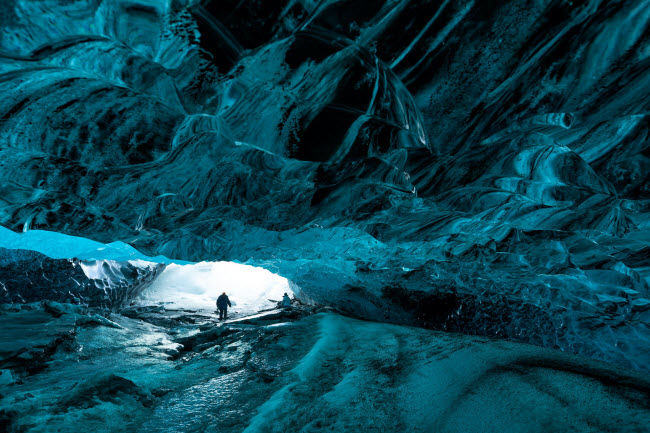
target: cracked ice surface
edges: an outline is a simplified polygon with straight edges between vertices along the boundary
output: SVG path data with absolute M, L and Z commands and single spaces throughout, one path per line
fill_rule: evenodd
M 297 294 L 365 318 L 519 340 L 570 351 L 633 368 L 650 370 L 650 268 L 649 147 L 648 2 L 539 2 L 323 1 L 281 1 L 273 2 L 104 0 L 100 1 L 8 0 L 2 5 L 0 51 L 0 224 L 14 231 L 46 230 L 80 236 L 107 244 L 120 240 L 146 255 L 189 261 L 236 261 L 266 268 L 296 284 Z

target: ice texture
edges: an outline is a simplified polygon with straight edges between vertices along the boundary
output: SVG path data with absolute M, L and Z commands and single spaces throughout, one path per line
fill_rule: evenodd
M 93 307 L 102 307 L 110 309 L 118 309 L 127 305 L 152 283 L 165 268 L 165 265 L 147 262 L 120 262 L 109 260 L 86 261 L 75 259 L 53 259 L 32 250 L 8 249 L 0 248 L 0 304 L 9 304 L 39 302 L 45 300 L 81 304 Z
M 15 232 L 43 230 L 78 236 L 107 244 L 122 241 L 146 255 L 186 261 L 233 261 L 263 267 L 291 280 L 296 294 L 364 318 L 519 340 L 569 351 L 639 369 L 650 370 L 650 158 L 648 1 L 475 1 L 276 1 L 6 0 L 0 13 L 0 224 Z
M 13 232 L 0 226 L 0 248 L 9 249 L 18 249 L 34 251 L 55 259 L 61 259 L 76 258 L 82 260 L 111 260 L 124 262 L 131 261 L 142 261 L 166 264 L 187 264 L 188 262 L 177 260 L 172 260 L 163 256 L 146 256 L 131 246 L 119 241 L 107 244 L 80 237 L 67 235 L 60 233 L 42 230 L 30 230 L 20 233 Z
M 643 432 L 650 421 L 648 402 L 650 383 L 644 373 L 525 344 L 345 318 L 337 314 L 323 313 L 301 318 L 280 312 L 284 317 L 250 319 L 245 323 L 213 324 L 207 317 L 188 324 L 185 317 L 168 317 L 164 326 L 165 313 L 125 312 L 133 317 L 110 315 L 119 326 L 75 326 L 72 313 L 55 318 L 37 309 L 4 314 L 9 333 L 0 334 L 0 353 L 13 349 L 14 357 L 0 361 L 0 368 L 12 367 L 19 380 L 0 395 L 0 421 L 11 431 L 48 432 L 194 432 L 201 431 L 238 432 L 349 431 L 476 433 L 490 431 L 506 433 L 560 431 L 585 432 Z M 32 338 L 27 348 L 9 337 L 17 334 Z

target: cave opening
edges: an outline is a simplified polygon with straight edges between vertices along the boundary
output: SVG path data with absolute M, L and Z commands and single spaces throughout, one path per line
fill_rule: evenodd
M 217 298 L 222 293 L 226 293 L 232 304 L 231 311 L 239 316 L 253 314 L 262 310 L 273 309 L 286 292 L 291 298 L 293 295 L 288 280 L 265 269 L 231 262 L 203 262 L 192 264 L 170 264 L 154 282 L 142 292 L 135 301 L 136 305 L 161 305 L 168 309 L 214 311 Z

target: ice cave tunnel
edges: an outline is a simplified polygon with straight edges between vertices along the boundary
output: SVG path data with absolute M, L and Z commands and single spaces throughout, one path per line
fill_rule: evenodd
M 649 432 L 650 424 L 650 0 L 250 0 L 3 0 L 0 5 L 0 432 Z M 231 298 L 227 318 L 220 320 L 214 305 L 223 291 Z

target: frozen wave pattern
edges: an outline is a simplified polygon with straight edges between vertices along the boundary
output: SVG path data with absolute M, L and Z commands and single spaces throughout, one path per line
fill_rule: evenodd
M 650 369 L 650 175 L 648 99 L 647 2 L 501 2 L 375 1 L 288 1 L 269 2 L 108 0 L 98 1 L 13 1 L 3 8 L 0 65 L 0 223 L 14 231 L 41 229 L 87 237 L 104 243 L 123 241 L 146 254 L 193 261 L 235 260 L 264 267 L 293 281 L 298 295 L 338 307 L 360 317 L 519 340 L 562 349 L 645 370 Z

